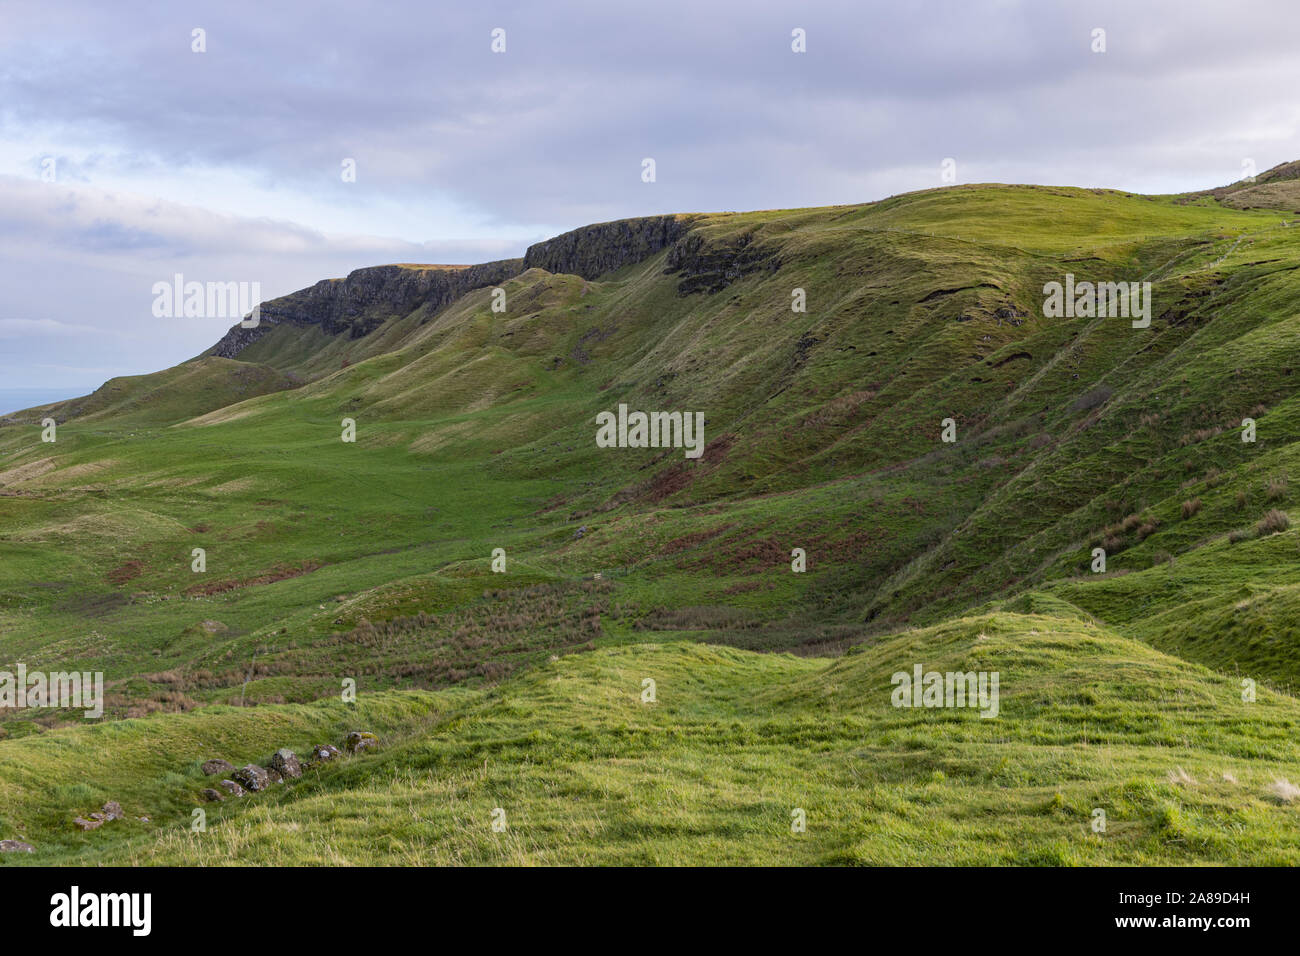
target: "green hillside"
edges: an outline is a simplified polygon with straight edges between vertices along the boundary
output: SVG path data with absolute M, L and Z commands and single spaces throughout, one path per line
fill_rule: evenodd
M 71 863 L 215 865 L 539 863 L 548 864 L 1007 864 L 1298 863 L 1294 809 L 1271 798 L 1271 786 L 1300 760 L 1295 699 L 1269 693 L 1245 706 L 1232 682 L 1086 623 L 1049 616 L 1004 614 L 964 618 L 934 629 L 904 634 L 834 662 L 681 643 L 627 645 L 544 665 L 488 691 L 372 694 L 349 714 L 342 703 L 211 710 L 63 731 L 57 750 L 39 736 L 9 742 L 0 753 L 6 824 L 25 833 L 114 798 L 134 816 L 110 831 L 61 833 L 50 850 Z M 272 792 L 208 806 L 210 830 L 197 835 L 184 827 L 203 779 L 199 758 L 218 753 L 239 762 L 265 758 L 273 748 L 337 738 L 359 720 L 385 733 L 386 748 L 324 765 Z M 890 673 L 918 658 L 940 669 L 996 667 L 1008 678 L 1001 719 L 984 721 L 975 713 L 897 710 L 890 705 Z M 644 678 L 656 680 L 657 702 L 641 702 Z M 1093 810 L 1107 813 L 1106 833 L 1092 833 Z M 807 831 L 791 832 L 792 812 L 806 813 Z M 495 809 L 505 810 L 505 831 L 491 830 Z
M 923 191 L 867 205 L 669 217 L 597 225 L 533 247 L 523 259 L 472 267 L 374 267 L 267 304 L 257 334 L 230 333 L 208 356 L 0 422 L 0 668 L 103 670 L 108 682 L 107 717 L 93 726 L 55 710 L 0 711 L 0 836 L 34 843 L 30 862 L 263 863 L 1297 863 L 1300 709 L 1300 533 L 1289 524 L 1300 446 L 1295 371 L 1300 348 L 1300 234 L 1285 203 L 1242 203 L 1241 188 L 1172 197 L 1058 187 L 986 185 Z M 385 743 L 268 794 L 208 806 L 210 830 L 188 832 L 206 757 L 264 761 L 280 745 L 305 751 L 355 729 L 372 729 Z M 915 666 L 1001 671 L 999 716 L 890 706 L 890 675 Z M 704 449 L 597 447 L 596 415 L 619 408 L 704 413 Z M 1120 317 L 1048 317 L 1042 289 L 1071 275 L 1083 282 L 1152 282 L 1149 328 Z M 109 800 L 121 801 L 129 819 L 83 834 L 69 821 Z M 360 690 L 355 712 L 337 698 L 347 678 Z M 808 811 L 808 833 L 789 833 L 794 807 Z M 657 681 L 659 703 L 640 703 L 644 677 Z M 496 806 L 512 821 L 502 834 L 487 825 Z M 59 420 L 56 443 L 41 441 L 45 416 Z M 1112 821 L 1104 835 L 1088 827 L 1097 807 Z M 1280 167 L 1251 188 L 1293 182 Z M 806 551 L 807 572 L 791 571 L 793 549 Z

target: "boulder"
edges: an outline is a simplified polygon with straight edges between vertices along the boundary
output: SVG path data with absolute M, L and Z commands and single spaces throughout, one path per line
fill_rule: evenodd
M 352 731 L 347 737 L 345 743 L 345 747 L 348 752 L 354 754 L 366 749 L 377 747 L 379 742 L 378 737 L 372 733 L 357 731 Z
M 272 781 L 267 771 L 253 764 L 249 764 L 232 774 L 232 779 L 248 791 L 257 792 L 267 789 Z
M 271 783 L 276 784 L 280 784 L 284 782 L 284 778 L 282 774 L 272 767 L 269 766 L 264 769 Z
M 211 788 L 205 788 L 200 791 L 200 795 L 206 802 L 221 802 L 224 798 L 220 792 Z
M 0 840 L 0 853 L 13 852 L 25 852 L 30 853 L 34 852 L 34 847 L 27 843 L 21 841 L 4 839 L 6 840 Z
M 302 772 L 301 764 L 293 751 L 286 748 L 281 748 L 274 753 L 270 762 L 270 767 L 286 779 L 302 777 Z
M 84 831 L 88 831 L 96 829 L 107 822 L 124 818 L 124 813 L 119 803 L 115 801 L 110 801 L 103 805 L 100 811 L 89 813 L 89 819 L 77 817 L 72 821 Z
M 329 760 L 341 755 L 341 751 L 336 747 L 331 744 L 324 744 L 313 747 L 312 755 L 315 760 L 322 761 Z
M 219 782 L 219 786 L 233 796 L 240 797 L 245 796 L 245 791 L 239 784 L 232 780 L 228 779 L 224 779 Z
M 209 776 L 219 774 L 227 775 L 235 771 L 235 766 L 226 760 L 217 758 L 208 760 L 202 764 L 202 770 L 204 774 Z

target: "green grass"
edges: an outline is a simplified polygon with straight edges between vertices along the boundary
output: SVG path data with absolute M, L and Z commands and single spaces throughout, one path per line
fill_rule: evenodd
M 1231 863 L 1295 865 L 1300 858 L 1293 836 L 1300 808 L 1271 800 L 1267 787 L 1278 777 L 1300 778 L 1300 704 L 1267 691 L 1245 704 L 1232 680 L 1184 664 L 1095 626 L 1051 616 L 997 614 L 902 634 L 835 661 L 678 643 L 611 648 L 539 666 L 490 691 L 374 694 L 350 716 L 339 703 L 240 710 L 214 708 L 0 743 L 7 828 L 19 834 L 106 799 L 119 799 L 133 819 L 44 847 L 30 862 L 301 865 L 830 863 L 928 865 Z M 207 832 L 189 831 L 203 757 L 264 758 L 278 744 L 305 746 L 362 724 L 379 729 L 385 747 L 316 770 L 272 792 L 210 806 Z M 986 721 L 970 711 L 897 709 L 890 704 L 890 675 L 916 662 L 930 669 L 997 669 L 1001 675 L 1001 716 Z M 807 812 L 807 833 L 790 832 L 795 808 Z M 656 681 L 656 703 L 641 702 L 643 679 Z M 1094 809 L 1106 811 L 1106 833 L 1091 831 Z M 507 830 L 493 832 L 492 813 L 504 809 Z
M 495 314 L 485 287 L 437 311 L 424 305 L 359 337 L 281 324 L 232 360 L 208 357 L 0 422 L 0 666 L 105 671 L 109 713 L 101 726 L 71 726 L 62 712 L 0 713 L 0 780 L 12 780 L 0 835 L 26 834 L 49 860 L 176 862 L 1291 862 L 1296 810 L 1264 795 L 1275 776 L 1299 778 L 1294 749 L 1300 532 L 1260 533 L 1266 513 L 1288 513 L 1300 461 L 1297 368 L 1300 237 L 1281 210 L 1232 208 L 1212 197 L 1155 197 L 1059 187 L 976 186 L 927 191 L 860 206 L 699 216 L 684 244 L 594 280 L 531 269 L 504 283 L 509 309 Z M 336 699 L 343 679 L 354 679 L 387 746 L 264 799 L 220 806 L 206 836 L 186 834 L 198 760 L 239 739 L 250 758 L 343 731 L 349 719 Z M 880 695 L 895 657 L 988 660 L 1005 659 L 1003 717 L 893 710 Z M 695 461 L 675 449 L 597 449 L 594 416 L 618 406 L 705 412 L 707 452 Z M 1153 323 L 1042 317 L 1042 285 L 1069 272 L 1081 279 L 1153 281 Z M 110 798 L 147 808 L 119 831 L 70 832 L 68 821 Z M 641 708 L 637 672 L 662 667 L 661 706 Z M 506 835 L 482 829 L 484 806 L 513 806 Z M 1100 839 L 1086 828 L 1092 807 L 1114 807 L 1112 833 Z M 809 810 L 809 833 L 790 837 L 792 807 Z M 1242 677 L 1262 688 L 1256 705 L 1240 703 Z M 57 443 L 40 441 L 45 416 L 59 419 Z M 957 421 L 958 442 L 939 441 L 942 419 Z M 1090 571 L 1094 547 L 1108 551 L 1105 574 Z M 791 572 L 792 549 L 807 551 L 807 573 Z M 1239 440 L 1245 417 L 1257 421 L 1257 442 Z M 805 290 L 808 312 L 790 311 L 793 289 Z M 356 443 L 340 441 L 343 418 L 356 421 Z M 207 571 L 191 571 L 192 549 L 206 550 Z M 492 572 L 493 549 L 506 550 L 506 573 Z M 1180 766 L 1196 784 L 1169 782 Z

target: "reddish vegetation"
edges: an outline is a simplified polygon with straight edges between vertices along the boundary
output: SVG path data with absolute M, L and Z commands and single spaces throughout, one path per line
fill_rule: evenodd
M 208 596 L 248 586 L 267 584 L 304 575 L 322 567 L 322 563 L 309 561 L 296 566 L 282 564 L 263 574 L 242 580 L 229 579 L 192 585 L 183 592 L 187 596 Z
M 874 529 L 853 532 L 815 535 L 807 532 L 764 538 L 739 537 L 722 542 L 716 547 L 702 549 L 678 565 L 684 569 L 709 570 L 730 573 L 741 571 L 755 573 L 778 567 L 788 568 L 791 560 L 791 549 L 796 546 L 805 547 L 811 562 L 840 565 L 851 565 L 870 549 L 892 538 L 891 533 L 878 525 Z M 750 590 L 733 585 L 738 590 Z
M 719 436 L 707 444 L 702 457 L 703 461 L 711 465 L 715 465 L 725 460 L 736 439 L 735 434 L 727 433 Z
M 640 500 L 657 503 L 687 488 L 700 476 L 702 467 L 709 466 L 710 471 L 724 460 L 735 441 L 736 436 L 732 434 L 722 434 L 707 444 L 701 458 L 695 461 L 679 460 L 656 473 L 648 480 L 630 489 L 626 489 L 615 496 L 610 502 L 615 506 L 627 500 Z
M 568 500 L 567 496 L 563 494 L 557 494 L 547 501 L 535 514 L 545 514 L 563 507 L 567 504 Z
M 660 550 L 660 554 L 667 555 L 674 554 L 691 549 L 722 534 L 733 526 L 728 524 L 714 529 L 691 533 L 671 540 L 665 543 Z
M 640 497 L 652 503 L 656 503 L 688 487 L 696 476 L 696 469 L 679 462 L 656 473 L 649 481 Z
M 119 586 L 133 579 L 140 577 L 143 571 L 143 562 L 137 559 L 130 559 L 107 573 L 106 577 L 109 582 Z

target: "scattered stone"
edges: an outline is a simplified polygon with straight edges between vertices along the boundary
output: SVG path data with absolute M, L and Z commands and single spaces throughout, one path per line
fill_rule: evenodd
M 111 801 L 103 805 L 101 811 L 92 812 L 88 815 L 89 819 L 77 817 L 72 821 L 84 831 L 88 831 L 96 829 L 107 822 L 124 818 L 124 813 L 119 803 Z
M 581 526 L 574 532 L 573 539 L 580 539 L 586 535 L 587 531 L 587 526 Z
M 284 778 L 298 778 L 302 776 L 301 764 L 293 751 L 286 748 L 281 748 L 274 753 L 270 762 L 270 767 Z
M 249 764 L 232 774 L 232 779 L 248 791 L 257 792 L 267 789 L 272 781 L 267 771 L 253 764 Z
M 0 840 L 0 853 L 11 852 L 25 852 L 30 853 L 34 852 L 34 847 L 30 844 L 20 841 L 4 839 L 6 840 Z
M 211 788 L 205 788 L 200 791 L 200 795 L 206 802 L 220 802 L 224 799 L 220 792 Z
M 202 765 L 202 770 L 205 775 L 226 774 L 232 773 L 236 769 L 235 766 L 226 760 L 217 758 L 206 761 Z
M 264 769 L 271 783 L 279 784 L 284 782 L 284 778 L 282 774 L 272 767 L 269 766 Z
M 240 797 L 245 796 L 245 790 L 239 784 L 232 780 L 228 779 L 224 779 L 219 782 L 219 786 L 233 796 Z
M 372 733 L 367 732 L 353 731 L 346 737 L 345 747 L 348 752 L 354 754 L 366 749 L 377 747 L 379 742 L 378 737 Z
M 325 744 L 323 745 L 317 745 L 313 748 L 312 755 L 314 759 L 321 761 L 329 760 L 341 755 L 341 751 L 336 747 L 331 744 Z

